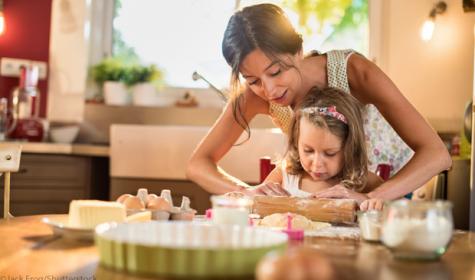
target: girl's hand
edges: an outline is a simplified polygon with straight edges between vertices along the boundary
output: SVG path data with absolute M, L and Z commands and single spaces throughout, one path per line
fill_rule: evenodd
M 252 196 L 257 195 L 279 196 L 289 196 L 289 193 L 282 187 L 280 183 L 270 182 L 265 182 L 255 186 L 246 189 L 245 193 Z
M 358 205 L 359 205 L 364 201 L 369 199 L 365 194 L 356 192 L 349 189 L 340 184 L 338 184 L 332 187 L 313 194 L 312 197 L 317 198 L 336 198 L 353 199 L 357 201 Z
M 375 210 L 382 211 L 384 206 L 384 201 L 381 199 L 376 198 L 372 198 L 364 201 L 360 204 L 360 210 L 364 211 L 371 210 Z

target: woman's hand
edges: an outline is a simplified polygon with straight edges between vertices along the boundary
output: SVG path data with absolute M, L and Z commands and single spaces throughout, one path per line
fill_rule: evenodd
M 371 210 L 375 210 L 382 211 L 384 206 L 384 201 L 381 199 L 375 198 L 371 198 L 373 199 L 368 199 L 364 201 L 360 204 L 360 210 L 364 211 Z
M 289 196 L 289 193 L 282 187 L 280 183 L 270 182 L 265 182 L 255 186 L 248 188 L 246 188 L 245 193 L 252 196 L 257 195 L 279 196 Z
M 360 205 L 363 201 L 368 200 L 368 198 L 365 194 L 356 192 L 349 189 L 345 187 L 341 184 L 337 184 L 332 187 L 313 194 L 312 197 L 317 198 L 332 198 L 349 199 L 353 199 L 357 201 L 358 205 Z

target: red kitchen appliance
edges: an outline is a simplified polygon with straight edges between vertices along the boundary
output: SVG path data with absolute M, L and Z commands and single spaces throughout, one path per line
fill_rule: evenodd
M 12 139 L 25 140 L 32 142 L 38 142 L 43 140 L 44 128 L 39 116 L 40 97 L 40 93 L 37 86 L 38 80 L 38 67 L 34 66 L 22 66 L 20 72 L 19 85 L 12 91 L 10 99 L 11 113 L 10 112 L 11 118 L 8 131 L 8 138 Z
M 390 174 L 392 167 L 390 164 L 386 164 L 382 163 L 384 164 L 378 164 L 377 167 L 375 174 L 379 176 L 385 181 L 389 179 L 390 178 Z
M 260 182 L 261 184 L 272 171 L 275 167 L 275 164 L 272 163 L 270 157 L 263 157 L 259 159 L 260 163 Z

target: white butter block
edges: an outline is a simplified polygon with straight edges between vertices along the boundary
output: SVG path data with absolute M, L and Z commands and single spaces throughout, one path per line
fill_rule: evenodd
M 93 228 L 99 224 L 106 222 L 124 222 L 126 218 L 126 210 L 124 205 L 118 202 L 113 202 L 94 200 L 74 200 L 70 202 L 69 211 L 69 226 L 79 228 Z

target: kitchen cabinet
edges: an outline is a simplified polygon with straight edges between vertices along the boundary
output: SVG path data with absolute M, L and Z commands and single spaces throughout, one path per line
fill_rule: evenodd
M 109 165 L 109 161 L 108 157 L 101 157 L 55 154 L 46 154 L 24 153 L 21 157 L 19 172 L 11 174 L 11 211 L 12 215 L 17 216 L 37 214 L 58 213 L 67 213 L 70 201 L 74 199 L 107 199 L 109 190 L 109 178 L 108 173 Z M 3 214 L 3 196 L 2 194 L 1 202 L 2 216 Z M 3 178 L 0 185 L 3 191 Z
M 445 191 L 446 199 L 452 202 L 453 206 L 453 210 L 454 226 L 456 229 L 469 230 L 470 218 L 470 163 L 471 165 L 470 159 L 465 159 L 453 158 L 452 166 L 450 170 L 445 172 L 446 174 L 446 187 Z

